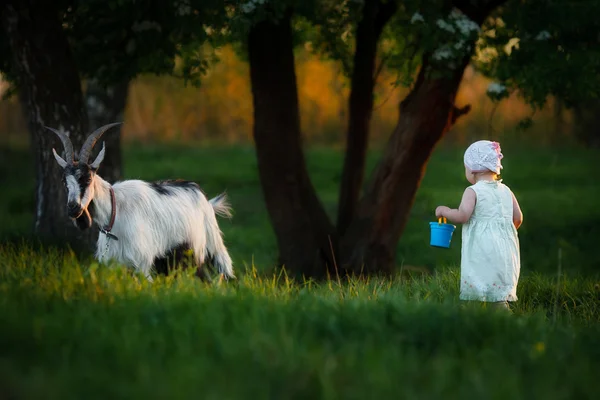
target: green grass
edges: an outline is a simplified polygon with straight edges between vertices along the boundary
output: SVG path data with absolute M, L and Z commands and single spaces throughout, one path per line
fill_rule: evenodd
M 597 372 L 600 367 L 600 253 L 595 252 L 600 231 L 599 187 L 590 175 L 599 152 L 563 149 L 521 149 L 504 146 L 505 180 L 519 197 L 526 220 L 521 232 L 522 274 L 512 315 L 491 312 L 478 304 L 462 304 L 458 300 L 460 228 L 450 250 L 432 250 L 428 245 L 428 223 L 437 204 L 457 204 L 465 187 L 460 150 L 440 147 L 434 154 L 398 249 L 398 267 L 425 266 L 435 272 L 431 275 L 408 273 L 395 278 L 316 283 L 292 281 L 283 274 L 273 276 L 264 273 L 276 258 L 275 241 L 261 195 L 253 148 L 239 147 L 130 146 L 125 149 L 127 178 L 159 179 L 177 177 L 196 180 L 210 197 L 227 189 L 235 211 L 233 220 L 219 220 L 240 279 L 233 283 L 209 286 L 184 273 L 149 283 L 119 266 L 100 266 L 89 258 L 77 259 L 72 252 L 26 244 L 33 216 L 33 173 L 26 150 L 0 149 L 0 302 L 0 398 L 127 398 L 280 399 L 297 398 L 518 399 L 541 398 L 549 399 L 596 398 L 600 390 Z M 342 156 L 336 150 L 320 148 L 306 152 L 312 179 L 329 214 L 334 217 Z M 558 249 L 562 251 L 562 276 L 556 276 Z M 373 166 L 377 154 L 370 153 L 369 168 Z
M 17 398 L 246 398 L 250 399 L 317 398 L 490 398 L 507 399 L 544 398 L 548 399 L 593 398 L 600 389 L 597 373 L 600 363 L 600 291 L 592 279 L 560 281 L 558 287 L 553 280 L 536 275 L 523 278 L 520 288 L 521 300 L 513 307 L 514 315 L 489 312 L 478 305 L 460 305 L 457 300 L 458 277 L 455 270 L 445 270 L 431 278 L 414 278 L 403 282 L 387 280 L 354 281 L 341 285 L 331 281 L 321 284 L 288 281 L 285 276 L 266 278 L 249 271 L 237 283 L 210 287 L 183 273 L 176 278 L 159 278 L 153 285 L 121 268 L 103 268 L 92 262 L 80 263 L 71 253 L 55 251 L 39 252 L 25 246 L 4 245 L 0 250 L 0 386 L 5 396 Z

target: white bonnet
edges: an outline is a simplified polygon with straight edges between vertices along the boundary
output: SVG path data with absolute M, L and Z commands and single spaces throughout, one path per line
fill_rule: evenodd
M 473 172 L 481 172 L 490 171 L 499 174 L 502 168 L 501 160 L 503 157 L 499 143 L 486 140 L 480 140 L 470 145 L 465 152 L 464 157 L 464 163 L 467 168 Z

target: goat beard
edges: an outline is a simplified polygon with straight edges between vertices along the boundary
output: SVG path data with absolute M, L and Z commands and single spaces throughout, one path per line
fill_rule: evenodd
M 87 208 L 84 208 L 83 211 L 80 216 L 73 220 L 76 227 L 83 231 L 91 227 L 93 222 L 92 218 Z

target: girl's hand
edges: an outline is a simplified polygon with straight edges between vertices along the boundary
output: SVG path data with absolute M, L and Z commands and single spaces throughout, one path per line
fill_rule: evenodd
M 443 217 L 447 217 L 447 212 L 450 211 L 450 208 L 445 206 L 438 206 L 435 211 L 435 214 L 437 218 Z

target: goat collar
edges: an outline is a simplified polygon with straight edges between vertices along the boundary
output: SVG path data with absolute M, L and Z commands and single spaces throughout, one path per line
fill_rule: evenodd
M 113 227 L 116 215 L 116 200 L 113 188 L 110 185 L 109 189 L 111 201 L 111 215 L 110 219 L 109 224 L 102 228 L 100 228 L 100 232 L 104 234 L 110 239 L 118 240 L 117 236 L 111 233 L 111 231 Z

